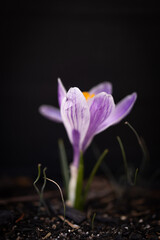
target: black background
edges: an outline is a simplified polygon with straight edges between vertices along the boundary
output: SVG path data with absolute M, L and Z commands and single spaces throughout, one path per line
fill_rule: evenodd
M 57 96 L 57 77 L 61 78 L 66 89 L 72 86 L 77 86 L 84 91 L 103 81 L 110 81 L 113 85 L 113 95 L 116 102 L 127 95 L 135 91 L 139 94 L 137 101 L 131 113 L 118 125 L 112 127 L 95 137 L 95 142 L 102 152 L 106 146 L 110 151 L 106 162 L 114 173 L 123 168 L 121 154 L 116 138 L 118 134 L 123 141 L 128 159 L 133 165 L 138 166 L 141 158 L 141 153 L 136 138 L 129 128 L 123 124 L 125 120 L 129 121 L 146 141 L 151 157 L 151 172 L 159 167 L 159 68 L 159 10 L 154 1 L 149 4 L 144 1 L 96 1 L 85 2 L 53 1 L 11 2 L 6 1 L 2 13 L 1 37 L 3 41 L 2 48 L 1 93 L 1 133 L 1 175 L 34 175 L 39 162 L 48 167 L 48 175 L 56 180 L 60 175 L 60 170 L 57 140 L 63 137 L 70 163 L 72 159 L 72 149 L 63 126 L 50 121 L 42 117 L 38 112 L 38 107 L 43 104 L 50 104 L 58 107 Z M 85 154 L 86 164 L 90 168 L 95 161 L 91 148 Z

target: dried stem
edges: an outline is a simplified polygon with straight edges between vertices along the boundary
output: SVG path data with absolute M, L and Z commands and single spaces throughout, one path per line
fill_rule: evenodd
M 65 203 L 63 195 L 61 188 L 58 183 L 57 184 L 54 180 L 47 178 L 45 179 L 55 184 L 58 188 L 60 192 L 61 197 L 63 205 L 64 213 L 64 224 L 65 222 L 65 214 L 66 210 Z

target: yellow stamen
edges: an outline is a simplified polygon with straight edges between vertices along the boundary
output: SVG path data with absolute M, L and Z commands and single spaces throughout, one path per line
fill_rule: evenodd
M 95 96 L 95 94 L 91 94 L 88 92 L 82 92 L 84 96 L 86 99 L 87 100 Z

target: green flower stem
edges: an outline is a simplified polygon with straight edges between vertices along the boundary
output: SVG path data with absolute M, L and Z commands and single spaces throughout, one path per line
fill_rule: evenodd
M 70 167 L 70 179 L 68 189 L 68 195 L 67 204 L 72 207 L 74 207 L 74 205 L 76 197 L 76 190 L 77 182 L 78 174 L 78 170 L 76 166 L 75 168 L 75 166 L 71 164 Z
M 84 205 L 83 196 L 82 198 L 83 194 L 83 186 L 84 170 L 84 164 L 82 151 L 80 155 L 80 160 L 78 169 L 77 184 L 76 182 L 75 197 L 74 206 L 76 209 L 83 210 L 83 203 Z

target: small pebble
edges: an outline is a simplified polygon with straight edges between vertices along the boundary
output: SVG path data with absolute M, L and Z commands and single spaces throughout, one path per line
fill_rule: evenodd
M 148 224 L 143 228 L 145 229 L 149 229 L 150 227 L 150 225 Z
M 124 215 L 123 215 L 119 218 L 123 221 L 124 221 L 128 218 Z
M 52 227 L 55 231 L 56 228 L 56 224 L 53 224 Z
M 127 226 L 123 228 L 127 229 L 125 230 L 128 230 L 128 227 Z
M 139 219 L 139 223 L 143 223 L 143 219 Z

